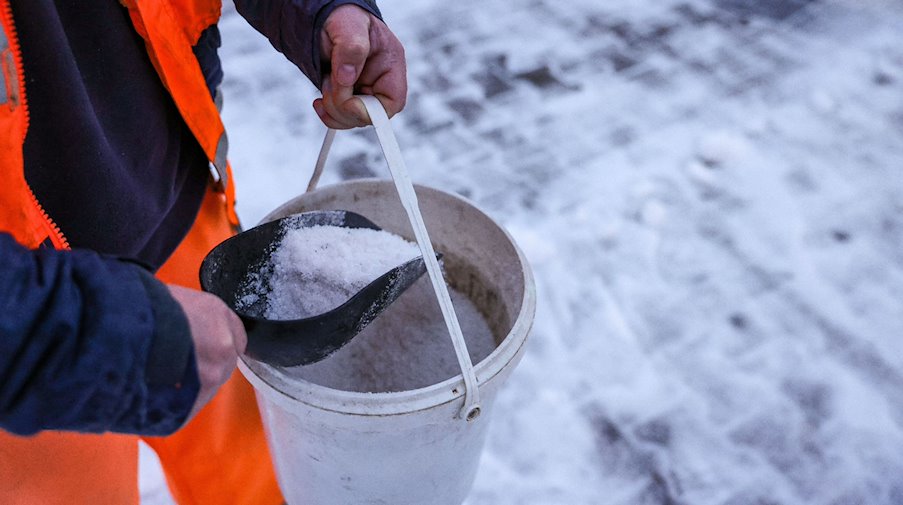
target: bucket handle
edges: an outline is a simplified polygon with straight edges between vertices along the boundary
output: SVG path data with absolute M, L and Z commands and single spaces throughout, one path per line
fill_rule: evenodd
M 367 95 L 357 95 L 369 114 L 397 191 L 411 224 L 448 329 L 465 383 L 464 405 L 458 416 L 470 422 L 479 417 L 481 410 L 478 385 L 474 370 L 456 314 L 418 205 L 416 195 L 388 117 L 382 105 L 376 97 Z M 334 129 L 328 128 L 315 167 L 307 188 L 307 192 L 313 191 L 318 183 L 336 133 Z

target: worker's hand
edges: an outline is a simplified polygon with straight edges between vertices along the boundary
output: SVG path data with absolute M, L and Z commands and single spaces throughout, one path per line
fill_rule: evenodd
M 193 340 L 198 373 L 200 381 L 200 391 L 188 419 L 192 418 L 205 405 L 210 401 L 220 386 L 228 380 L 236 366 L 238 355 L 244 352 L 247 342 L 247 337 L 243 326 L 238 316 L 217 297 L 204 292 L 168 284 L 171 295 L 181 306 L 188 320 Z
M 329 63 L 330 73 L 323 79 L 322 90 L 323 97 L 314 101 L 313 107 L 325 125 L 337 129 L 346 129 L 369 124 L 369 117 L 361 102 L 353 97 L 355 93 L 375 95 L 380 101 L 390 117 L 404 108 L 407 95 L 407 82 L 404 50 L 400 42 L 383 22 L 365 10 L 355 5 L 347 4 L 336 8 L 326 20 L 321 34 L 322 62 Z

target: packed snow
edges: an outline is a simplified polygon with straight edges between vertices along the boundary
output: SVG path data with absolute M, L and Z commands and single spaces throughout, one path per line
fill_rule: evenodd
M 497 399 L 478 475 L 466 505 L 752 504 L 903 504 L 903 116 L 903 7 L 898 1 L 784 0 L 482 0 L 396 0 L 380 4 L 386 19 L 406 47 L 410 87 L 408 106 L 393 122 L 413 181 L 467 196 L 510 231 L 531 262 L 538 287 L 537 314 L 526 355 Z M 304 190 L 325 130 L 310 107 L 316 90 L 228 6 L 222 22 L 226 107 L 240 216 L 249 224 Z M 371 129 L 339 133 L 321 185 L 352 177 L 389 177 Z M 142 450 L 142 500 L 146 505 L 170 503 L 151 452 Z

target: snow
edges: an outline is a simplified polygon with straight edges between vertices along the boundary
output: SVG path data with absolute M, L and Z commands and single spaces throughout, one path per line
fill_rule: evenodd
M 465 195 L 510 230 L 532 263 L 538 290 L 537 314 L 527 354 L 498 397 L 477 479 L 466 505 L 713 504 L 901 504 L 903 495 L 903 117 L 903 5 L 896 1 L 718 0 L 543 0 L 481 1 L 397 0 L 380 4 L 387 20 L 406 46 L 411 91 L 408 106 L 393 122 L 413 181 Z M 223 24 L 226 108 L 241 217 L 250 224 L 305 189 L 324 132 L 310 106 L 315 90 L 228 7 Z M 389 177 L 371 130 L 340 132 L 321 184 L 362 176 Z M 150 453 L 142 452 L 143 503 L 166 504 Z

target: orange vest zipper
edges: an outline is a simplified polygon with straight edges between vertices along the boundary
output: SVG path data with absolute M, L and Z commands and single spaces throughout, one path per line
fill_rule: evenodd
M 7 103 L 13 120 L 19 123 L 12 134 L 17 136 L 13 141 L 17 145 L 13 163 L 20 165 L 13 169 L 19 171 L 18 182 L 26 192 L 32 208 L 22 210 L 26 218 L 30 215 L 37 222 L 27 223 L 18 223 L 30 236 L 17 235 L 16 238 L 27 246 L 36 247 L 48 239 L 56 249 L 70 249 L 69 243 L 59 228 L 46 212 L 24 178 L 24 165 L 21 159 L 21 147 L 24 143 L 28 129 L 30 116 L 27 105 L 22 58 L 16 30 L 13 20 L 12 9 L 9 0 L 1 0 L 0 17 L 8 44 L 4 54 L 0 55 L 5 76 Z M 20 205 L 26 205 L 23 201 Z

